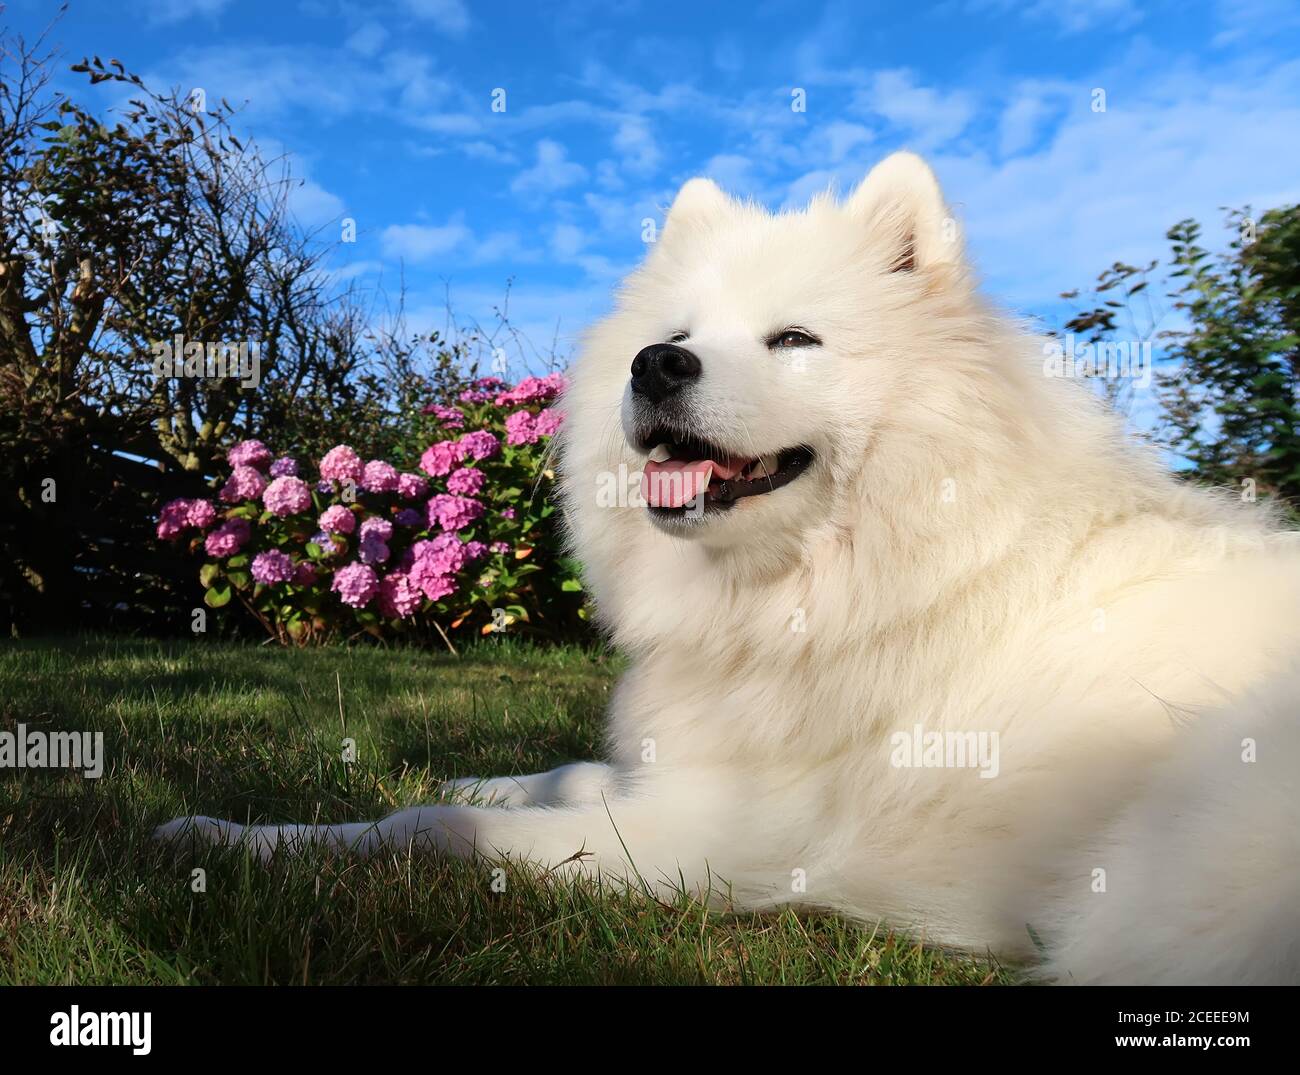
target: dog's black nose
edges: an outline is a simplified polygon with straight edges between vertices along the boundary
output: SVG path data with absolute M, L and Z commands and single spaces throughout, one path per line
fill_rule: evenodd
M 653 403 L 658 403 L 700 377 L 703 368 L 699 360 L 692 352 L 673 344 L 662 343 L 648 346 L 642 349 L 634 359 L 631 368 L 631 385 L 634 394 L 643 396 Z

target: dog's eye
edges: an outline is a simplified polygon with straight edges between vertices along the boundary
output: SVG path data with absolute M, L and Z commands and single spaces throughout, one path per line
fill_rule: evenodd
M 689 333 L 685 331 L 678 331 L 669 335 L 666 342 L 670 344 L 680 344 L 689 338 Z
M 800 329 L 788 328 L 768 338 L 766 342 L 769 349 L 775 349 L 814 346 L 820 345 L 820 341 L 808 333 Z

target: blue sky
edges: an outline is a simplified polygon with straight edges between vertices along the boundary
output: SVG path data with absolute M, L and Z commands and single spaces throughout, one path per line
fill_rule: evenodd
M 798 205 L 831 182 L 846 191 L 885 153 L 908 146 L 931 159 L 963 224 L 988 292 L 1013 311 L 1059 319 L 1058 291 L 1087 283 L 1110 262 L 1158 255 L 1167 226 L 1189 214 L 1214 227 L 1225 205 L 1267 206 L 1300 199 L 1300 6 L 1287 0 L 1202 3 L 1120 0 L 948 0 L 938 3 L 678 3 L 668 0 L 542 3 L 454 0 L 74 0 L 51 36 L 69 63 L 89 53 L 118 58 L 156 87 L 203 88 L 241 107 L 237 127 L 290 158 L 304 183 L 293 199 L 299 220 L 335 241 L 343 216 L 357 220 L 357 241 L 333 248 L 328 262 L 339 277 L 395 294 L 404 275 L 411 324 L 443 325 L 446 288 L 460 320 L 487 319 L 513 277 L 511 317 L 535 343 L 568 349 L 584 325 L 609 307 L 611 287 L 643 255 L 642 221 L 659 219 L 680 183 L 700 173 L 773 208 Z M 30 37 L 46 25 L 57 5 L 14 0 L 0 21 Z M 96 92 L 66 73 L 57 82 L 86 101 Z M 794 89 L 806 93 L 806 112 L 791 110 Z M 1106 92 L 1106 112 L 1091 109 L 1097 88 Z M 505 89 L 505 112 L 491 110 L 497 88 Z

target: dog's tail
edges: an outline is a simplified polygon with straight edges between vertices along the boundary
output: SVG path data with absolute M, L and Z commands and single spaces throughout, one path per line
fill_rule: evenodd
M 1178 984 L 1300 984 L 1300 666 L 1221 712 L 1203 715 L 1177 733 L 1183 738 L 1148 788 L 1075 871 L 1048 927 L 1049 947 L 1041 973 L 1060 983 Z

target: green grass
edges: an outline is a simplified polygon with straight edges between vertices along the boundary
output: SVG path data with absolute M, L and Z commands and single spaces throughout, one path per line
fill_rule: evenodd
M 0 726 L 104 732 L 106 770 L 97 781 L 66 771 L 0 769 L 0 983 L 948 983 L 1003 982 L 1010 976 L 993 962 L 939 952 L 889 933 L 822 915 L 753 915 L 706 909 L 684 897 L 671 904 L 509 869 L 504 892 L 494 892 L 485 865 L 394 853 L 364 862 L 317 852 L 263 866 L 236 849 L 168 850 L 147 836 L 159 821 L 194 812 L 245 820 L 363 820 L 430 798 L 445 777 L 529 772 L 597 754 L 602 712 L 619 664 L 604 652 L 485 644 L 460 656 L 366 647 L 291 651 L 236 643 L 91 639 L 0 643 Z M 356 739 L 359 762 L 345 767 L 340 758 L 344 737 Z M 192 891 L 194 869 L 206 872 L 206 892 Z

